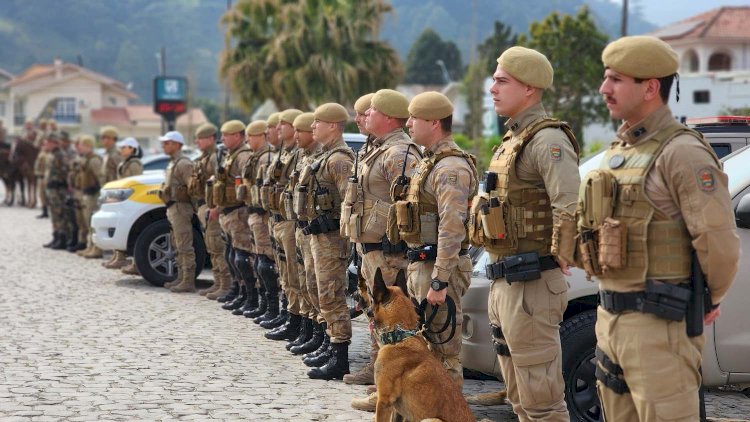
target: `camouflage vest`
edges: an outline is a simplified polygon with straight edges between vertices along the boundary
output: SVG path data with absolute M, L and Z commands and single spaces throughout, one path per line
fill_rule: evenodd
M 490 252 L 496 254 L 501 258 L 519 253 L 537 252 L 541 256 L 550 255 L 550 250 L 553 225 L 553 215 L 549 196 L 546 190 L 519 179 L 516 170 L 516 164 L 524 149 L 539 131 L 548 128 L 561 129 L 566 135 L 577 154 L 579 150 L 575 136 L 567 123 L 548 117 L 543 117 L 532 122 L 517 136 L 512 136 L 511 132 L 506 133 L 489 166 L 489 171 L 498 175 L 495 189 L 489 192 L 490 213 L 481 217 L 476 210 L 472 216 L 473 222 L 483 217 L 484 235 L 482 244 Z M 489 227 L 493 227 L 489 233 Z
M 95 153 L 90 153 L 83 157 L 83 162 L 76 176 L 76 186 L 82 190 L 92 189 L 100 187 L 98 177 L 90 170 L 90 161 L 95 157 Z
M 216 160 L 216 155 L 215 148 L 211 148 L 207 153 L 203 154 L 193 166 L 193 170 L 190 178 L 188 182 L 188 192 L 191 197 L 197 199 L 204 199 L 206 194 L 206 185 L 207 181 L 211 176 L 207 171 L 210 160 Z
M 296 211 L 304 211 L 298 214 L 306 219 L 311 220 L 324 214 L 329 214 L 333 220 L 338 220 L 341 216 L 341 209 L 342 199 L 339 193 L 338 188 L 332 180 L 321 179 L 317 177 L 321 169 L 325 168 L 328 160 L 331 156 L 337 153 L 344 153 L 354 160 L 354 153 L 349 146 L 343 145 L 322 153 L 320 157 L 312 162 L 312 164 L 303 169 L 298 187 L 295 191 L 296 195 L 295 202 Z

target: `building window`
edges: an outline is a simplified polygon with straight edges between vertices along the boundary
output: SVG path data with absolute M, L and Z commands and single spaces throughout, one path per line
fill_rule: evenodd
M 699 91 L 694 91 L 693 94 L 693 102 L 696 104 L 705 104 L 710 103 L 710 91 L 706 90 L 701 90 Z
M 109 97 L 108 98 L 111 105 L 116 106 L 117 104 L 117 99 L 114 97 L 111 96 Z
M 58 98 L 55 109 L 54 117 L 58 122 L 65 123 L 72 123 L 78 121 L 77 110 L 77 102 L 76 98 L 70 97 L 66 97 L 62 98 Z
M 688 50 L 683 57 L 682 68 L 684 71 L 694 73 L 700 71 L 699 64 L 699 60 L 698 56 L 694 50 Z
M 731 70 L 731 58 L 729 54 L 724 52 L 718 52 L 711 55 L 709 59 L 708 68 L 709 71 L 727 71 Z

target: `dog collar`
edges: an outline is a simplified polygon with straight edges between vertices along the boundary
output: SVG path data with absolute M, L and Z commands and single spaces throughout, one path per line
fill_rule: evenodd
M 397 324 L 392 331 L 384 332 L 379 332 L 378 337 L 379 343 L 382 345 L 396 344 L 408 338 L 413 337 L 418 335 L 418 330 L 407 330 L 402 328 Z

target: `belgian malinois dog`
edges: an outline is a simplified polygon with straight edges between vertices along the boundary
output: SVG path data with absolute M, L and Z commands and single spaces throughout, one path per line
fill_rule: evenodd
M 426 340 L 419 332 L 421 327 L 418 315 L 412 302 L 409 298 L 404 271 L 400 271 L 394 287 L 387 287 L 378 268 L 375 275 L 372 305 L 368 308 L 368 314 L 374 322 L 374 332 L 381 347 L 375 365 L 375 378 L 378 396 L 375 421 L 380 422 L 391 422 L 394 411 L 403 419 L 395 416 L 394 421 L 404 420 L 414 422 L 425 420 L 451 422 L 472 422 L 476 420 L 457 385 L 453 382 L 441 363 L 428 349 Z

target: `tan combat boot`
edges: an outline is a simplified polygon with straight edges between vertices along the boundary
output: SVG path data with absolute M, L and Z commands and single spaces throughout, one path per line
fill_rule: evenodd
M 76 255 L 83 257 L 85 255 L 91 252 L 91 250 L 92 246 L 87 246 L 86 248 L 82 250 L 76 251 Z
M 170 287 L 170 291 L 176 293 L 191 293 L 196 291 L 195 286 L 195 279 L 192 274 L 182 279 L 182 281 Z
M 467 402 L 467 403 L 476 405 L 487 406 L 491 406 L 507 404 L 506 397 L 507 399 L 507 391 L 505 389 L 495 392 L 478 394 L 465 397 Z
M 130 263 L 127 259 L 124 251 L 115 250 L 113 254 L 113 258 L 108 262 L 102 264 L 105 268 L 110 269 L 119 269 L 128 265 Z
M 201 296 L 205 296 L 209 293 L 213 292 L 219 289 L 219 284 L 218 280 L 214 280 L 213 284 L 209 287 L 208 288 L 199 290 L 198 292 Z
M 375 412 L 377 403 L 377 392 L 374 392 L 363 398 L 356 398 L 352 399 L 351 404 L 352 408 L 363 411 L 371 412 Z
M 213 284 L 218 285 L 217 289 L 213 291 L 206 294 L 205 297 L 210 300 L 215 300 L 222 296 L 226 295 L 230 291 L 231 283 L 231 279 L 226 278 L 217 281 Z
M 102 258 L 103 254 L 102 250 L 99 248 L 95 246 L 94 245 L 88 254 L 83 255 L 84 258 L 89 259 L 95 259 Z
M 358 371 L 352 374 L 348 374 L 344 375 L 343 380 L 346 384 L 367 385 L 371 385 L 375 384 L 374 375 L 374 364 L 377 358 L 379 347 L 377 343 L 371 335 L 371 346 L 370 361 Z
M 130 264 L 122 268 L 121 267 L 121 272 L 125 274 L 132 275 L 140 275 L 140 274 L 135 264 L 134 259 Z

